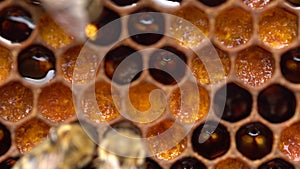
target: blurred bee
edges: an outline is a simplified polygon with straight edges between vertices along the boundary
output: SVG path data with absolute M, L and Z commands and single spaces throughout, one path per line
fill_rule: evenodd
M 100 15 L 102 11 L 103 6 L 102 4 L 102 0 L 38 0 L 40 1 L 42 5 L 46 10 L 61 27 L 69 33 L 74 36 L 78 39 L 83 40 L 85 40 L 85 27 L 91 22 L 96 20 Z
M 13 169 L 76 169 L 81 168 L 91 161 L 93 154 L 95 150 L 95 144 L 84 131 L 79 124 L 66 124 L 68 125 L 63 125 L 57 128 L 51 128 L 48 139 L 43 142 L 39 145 L 31 150 L 28 154 L 26 154 L 14 165 Z
M 100 141 L 100 144 L 98 149 L 99 163 L 99 169 L 141 169 L 145 168 L 145 164 L 146 150 L 143 143 L 139 129 L 138 129 L 129 122 L 123 121 L 114 125 L 105 132 L 103 137 Z

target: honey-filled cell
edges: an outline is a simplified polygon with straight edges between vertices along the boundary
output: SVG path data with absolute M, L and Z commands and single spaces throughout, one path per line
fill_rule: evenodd
M 298 33 L 298 19 L 296 15 L 283 9 L 279 8 L 272 8 L 262 13 L 259 19 L 259 31 L 258 31 L 260 39 L 265 45 L 278 49 L 289 46 L 289 44 L 290 44 L 296 40 Z
M 12 55 L 10 50 L 0 45 L 0 84 L 8 78 L 10 74 L 12 69 L 13 61 Z
M 183 158 L 178 160 L 174 162 L 170 168 L 171 169 L 205 169 L 207 168 L 202 162 L 197 159 L 193 157 L 185 157 Z
M 12 144 L 11 135 L 11 134 L 8 128 L 4 125 L 0 123 L 0 156 L 4 155 L 10 148 Z
M 70 88 L 61 83 L 55 83 L 48 86 L 42 88 L 41 92 L 38 98 L 38 105 L 37 103 L 38 113 L 39 113 L 45 118 L 50 121 L 54 123 L 59 123 L 64 121 L 74 116 L 75 115 L 75 111 L 74 107 L 73 102 L 72 92 Z
M 250 169 L 250 166 L 245 162 L 237 158 L 227 158 L 225 159 L 220 161 L 215 165 L 214 165 L 213 169 Z
M 170 111 L 176 119 L 186 124 L 191 124 L 196 122 L 204 118 L 208 114 L 210 106 L 210 98 L 208 93 L 205 88 L 197 84 L 194 84 L 190 82 L 182 84 L 174 90 L 172 92 L 170 96 L 169 102 Z
M 215 84 L 225 79 L 229 75 L 231 67 L 231 62 L 229 57 L 227 53 L 218 49 L 216 49 L 216 51 L 218 55 L 219 56 L 213 59 L 208 55 L 208 56 L 201 57 L 197 55 L 192 56 L 191 70 L 194 76 L 197 80 L 199 82 L 203 84 Z M 212 65 L 217 66 L 222 66 L 222 71 L 216 73 L 212 72 L 209 74 L 207 70 L 206 66 L 210 66 Z M 210 63 L 208 64 L 205 63 Z
M 219 123 L 213 121 L 209 121 L 205 123 L 200 125 L 196 128 L 195 129 L 192 134 L 192 141 L 191 139 L 193 149 L 195 152 L 207 159 L 212 160 L 222 156 L 229 150 L 230 144 L 230 135 L 226 127 L 223 125 Z
M 19 157 L 10 157 L 4 160 L 5 161 L 0 162 L 0 168 L 3 169 L 10 169 L 14 166 L 17 161 L 18 161 Z
M 279 140 L 279 144 L 278 146 L 279 150 L 289 158 L 294 161 L 300 162 L 300 146 L 299 142 L 300 138 L 300 122 L 296 122 L 289 126 L 284 128 L 280 135 Z
M 295 169 L 295 167 L 291 164 L 285 160 L 284 160 L 280 158 L 276 158 L 271 160 L 270 160 L 266 162 L 265 162 L 258 167 L 258 169 L 271 169 L 275 168 L 284 169 Z
M 151 45 L 157 42 L 164 36 L 165 30 L 165 19 L 163 14 L 150 8 L 143 8 L 136 11 L 129 16 L 127 25 L 128 32 L 132 40 L 142 45 Z
M 33 92 L 28 88 L 22 85 L 21 83 L 17 82 L 10 82 L 4 86 L 0 87 L 0 93 L 1 97 L 0 102 L 0 117 L 5 120 L 13 122 L 16 122 L 28 116 L 31 112 L 33 108 Z
M 169 29 L 169 30 L 173 38 L 177 39 L 179 44 L 186 47 L 195 47 L 200 45 L 202 40 L 208 36 L 209 34 L 209 20 L 207 14 L 202 11 L 196 7 L 192 6 L 186 6 L 182 8 L 181 8 L 173 13 L 171 14 L 177 16 L 171 19 L 171 25 Z
M 26 40 L 30 37 L 32 33 L 35 28 L 35 24 L 33 21 L 31 14 L 26 10 L 19 6 L 11 6 L 9 7 L 1 10 L 0 13 L 0 36 L 10 43 L 20 43 Z
M 28 121 L 27 121 L 16 129 L 15 134 L 15 142 L 16 146 L 20 153 L 23 153 L 30 152 L 31 149 L 40 143 L 40 142 L 45 140 L 50 128 L 50 126 L 46 123 L 39 119 L 32 119 Z
M 20 52 L 18 56 L 18 71 L 21 76 L 31 83 L 36 84 L 46 83 L 48 82 L 55 77 L 56 71 L 56 59 L 53 52 L 49 49 L 41 45 L 31 45 Z
M 136 4 L 139 0 L 111 0 L 112 2 L 119 6 L 123 6 L 121 7 L 126 6 L 127 6 Z
M 241 8 L 233 7 L 235 8 L 230 8 L 222 11 L 217 15 L 215 23 L 215 36 L 218 41 L 224 46 L 228 48 L 233 48 L 242 45 L 246 44 L 251 38 L 254 30 L 253 29 L 253 20 L 252 15 L 248 12 Z
M 273 76 L 275 69 L 275 61 L 271 53 L 261 48 L 256 46 L 252 46 L 252 47 L 246 49 L 238 53 L 237 57 L 235 61 L 235 73 L 236 75 L 243 83 L 248 85 L 252 87 L 260 86 L 261 85 L 268 82 Z
M 299 47 L 290 50 L 284 53 L 281 57 L 280 66 L 282 74 L 286 80 L 290 81 L 290 82 L 298 84 L 300 83 L 300 49 Z
M 68 45 L 74 41 L 74 37 L 73 36 L 68 34 L 65 30 L 56 23 L 50 15 L 44 14 L 45 15 L 41 16 L 38 24 L 39 31 L 39 35 L 44 42 L 51 47 L 56 49 L 61 48 Z
M 185 137 L 186 133 L 184 127 L 170 119 L 164 119 L 164 120 L 155 124 L 148 128 L 146 132 L 147 145 L 148 145 L 150 151 L 154 156 L 160 160 L 171 160 L 181 155 L 183 152 L 187 147 L 187 138 Z
M 266 126 L 263 124 L 259 122 L 250 122 L 240 127 L 237 132 L 235 138 L 236 144 L 238 151 L 242 153 L 244 156 L 251 160 L 257 160 L 262 158 L 271 153 L 274 140 L 272 131 Z
M 154 122 L 165 113 L 166 105 L 166 97 L 164 91 L 157 86 L 153 84 L 148 82 L 143 81 L 135 85 L 130 86 L 128 94 L 128 98 L 126 100 L 126 107 L 127 113 L 123 115 L 132 120 L 139 123 L 149 123 Z
M 110 121 L 116 118 L 121 114 L 119 114 L 120 104 L 120 96 L 118 91 L 108 83 L 103 81 L 99 81 L 95 83 L 95 88 L 92 88 L 85 92 L 82 102 L 83 113 L 88 119 L 97 123 L 108 121 Z M 91 100 L 93 99 L 93 95 L 95 95 L 95 100 Z

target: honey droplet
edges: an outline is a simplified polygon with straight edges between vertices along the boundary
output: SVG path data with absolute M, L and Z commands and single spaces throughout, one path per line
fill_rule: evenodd
M 22 51 L 21 52 L 18 57 L 18 70 L 20 75 L 30 82 L 36 84 L 45 83 L 49 81 L 53 78 L 54 78 L 56 70 L 55 65 L 56 60 L 54 55 L 52 51 L 43 46 L 39 45 L 34 45 L 27 48 Z
M 95 84 L 95 90 L 93 89 L 88 90 L 85 94 L 82 103 L 84 113 L 88 118 L 89 119 L 97 123 L 105 121 L 110 121 L 114 119 L 119 116 L 119 112 L 118 110 L 120 107 L 120 97 L 119 93 L 116 89 L 112 89 L 110 84 L 103 81 L 100 81 Z M 92 95 L 95 94 L 96 98 L 96 103 L 92 101 Z M 97 107 L 94 106 L 97 105 Z
M 0 123 L 0 146 L 1 144 L 0 149 L 0 156 L 4 155 L 10 148 L 11 144 L 11 135 L 9 130 L 4 125 Z
M 216 92 L 214 99 L 214 105 L 213 107 L 217 116 L 220 117 L 225 120 L 231 122 L 236 122 L 245 118 L 250 115 L 252 108 L 252 97 L 250 93 L 246 90 L 233 83 L 230 83 L 225 86 L 224 86 Z
M 252 160 L 256 160 L 262 158 L 271 152 L 272 148 L 273 140 L 273 134 L 271 130 L 260 122 L 253 122 L 247 124 L 243 126 L 237 131 L 235 139 L 236 139 L 237 148 L 243 155 Z
M 300 138 L 300 122 L 295 122 L 297 123 L 293 123 L 292 125 L 285 128 L 284 129 L 281 133 L 279 140 L 279 150 L 288 157 L 292 160 L 296 161 L 300 161 L 300 146 L 299 142 Z
M 73 104 L 72 91 L 66 86 L 61 83 L 55 83 L 42 89 L 38 99 L 38 112 L 43 116 L 50 121 L 54 123 L 57 123 L 62 122 L 74 116 L 75 114 L 75 110 Z
M 105 57 L 105 64 L 104 66 L 106 75 L 115 82 L 122 85 L 124 84 L 128 84 L 131 82 L 136 80 L 141 74 L 142 69 L 143 67 L 143 63 L 141 54 L 133 49 L 127 46 L 121 46 L 119 47 L 114 49 L 108 52 L 106 56 Z
M 252 35 L 253 31 L 253 20 L 251 14 L 241 8 L 231 8 L 225 10 L 218 14 L 216 18 L 215 27 L 215 35 L 218 41 L 225 46 L 225 47 L 230 48 L 236 47 L 247 43 L 250 39 Z
M 15 139 L 16 145 L 20 153 L 23 153 L 28 152 L 34 147 L 42 141 L 45 140 L 45 139 L 48 134 L 50 127 L 49 125 L 42 121 L 38 119 L 33 119 L 29 121 L 28 121 L 21 126 L 17 128 L 15 133 L 16 137 Z
M 235 71 L 238 78 L 245 84 L 249 85 L 253 87 L 261 85 L 265 83 L 271 79 L 275 70 L 275 61 L 271 53 L 270 53 L 259 47 L 254 46 L 240 52 L 237 57 L 236 60 L 235 67 Z
M 134 41 L 140 44 L 145 45 L 149 45 L 153 44 L 157 42 L 163 37 L 165 30 L 165 20 L 164 16 L 160 13 L 155 11 L 155 10 L 148 8 L 144 8 L 134 12 L 134 13 L 129 16 L 128 23 L 128 28 L 129 34 Z
M 230 138 L 229 133 L 226 128 L 222 124 L 218 124 L 215 122 L 210 121 L 203 124 L 202 124 L 195 129 L 192 135 L 192 142 L 193 150 L 199 154 L 200 155 L 210 160 L 212 160 L 223 155 L 229 150 L 230 144 Z
M 32 91 L 28 88 L 17 82 L 12 82 L 10 83 L 5 85 L 0 88 L 0 95 L 2 96 L 0 100 L 0 117 L 5 120 L 13 122 L 16 122 L 28 116 L 31 112 L 33 108 L 33 95 Z
M 22 42 L 28 39 L 32 32 L 35 28 L 35 25 L 32 20 L 30 13 L 20 7 L 16 6 L 14 6 L 2 10 L 0 13 L 0 36 L 12 43 L 17 43 Z
M 267 120 L 272 123 L 280 123 L 285 121 L 289 119 L 295 114 L 296 104 L 296 99 L 294 94 L 290 90 L 280 85 L 277 84 L 269 86 L 260 93 L 258 97 L 258 111 L 261 116 Z
M 207 168 L 202 162 L 197 159 L 193 157 L 185 157 L 181 159 L 176 161 L 171 167 L 170 169 L 205 169 Z
M 297 15 L 296 15 L 285 10 L 280 8 L 272 8 L 262 13 L 261 17 L 259 19 L 259 36 L 261 41 L 268 46 L 275 48 L 281 48 L 286 47 L 290 44 L 297 39 L 298 23 L 297 19 Z
M 170 85 L 178 83 L 183 77 L 185 75 L 187 58 L 186 58 L 185 54 L 178 50 L 172 47 L 168 46 L 160 49 L 151 54 L 149 64 L 149 70 L 150 74 L 154 79 L 163 84 Z

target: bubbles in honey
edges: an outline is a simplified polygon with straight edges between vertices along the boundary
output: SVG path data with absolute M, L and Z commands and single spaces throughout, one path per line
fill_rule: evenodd
M 61 83 L 55 83 L 48 86 L 47 86 L 42 89 L 40 94 L 38 98 L 38 113 L 39 113 L 48 120 L 54 123 L 57 123 L 62 122 L 74 116 L 75 112 L 73 104 L 72 92 L 70 88 Z
M 18 70 L 20 75 L 30 82 L 36 84 L 45 83 L 49 81 L 54 78 L 56 70 L 55 65 L 56 60 L 54 55 L 52 51 L 43 46 L 39 45 L 33 45 L 21 51 L 21 52 L 18 57 Z
M 28 116 L 31 112 L 33 108 L 33 94 L 31 90 L 18 82 L 11 82 L 0 88 L 0 93 L 1 97 L 0 102 L 0 117 L 5 120 L 13 122 L 16 122 Z
M 100 17 L 94 22 L 92 23 L 91 24 L 97 27 L 98 31 L 96 32 L 94 36 L 90 37 L 90 42 L 91 42 L 97 45 L 104 46 L 109 45 L 115 42 L 119 39 L 122 29 L 120 18 L 119 14 L 107 8 L 103 8 L 103 10 Z
M 294 93 L 283 86 L 276 84 L 269 86 L 260 93 L 258 97 L 258 111 L 261 116 L 267 120 L 272 123 L 280 123 L 285 121 L 289 119 L 294 115 L 296 106 L 296 99 Z
M 12 55 L 9 50 L 1 46 L 0 47 L 0 54 L 1 52 L 0 61 L 0 84 L 4 81 L 6 80 L 10 73 L 12 69 L 12 61 L 13 63 Z
M 275 158 L 275 159 L 270 160 L 262 164 L 257 168 L 260 169 L 274 169 L 272 168 L 277 169 L 277 168 L 280 169 L 295 169 L 295 167 L 291 164 L 288 162 L 284 160 L 279 158 Z
M 13 43 L 17 43 L 22 42 L 28 39 L 35 28 L 35 25 L 29 12 L 18 6 L 14 6 L 7 8 L 3 9 L 0 13 L 0 36 L 9 42 Z
M 287 80 L 293 83 L 300 83 L 300 48 L 297 48 L 290 50 L 283 54 L 281 57 L 280 65 L 282 74 Z
M 187 124 L 191 124 L 196 122 L 204 118 L 208 113 L 210 106 L 210 98 L 208 93 L 205 88 L 199 85 L 194 85 L 190 83 L 185 83 L 174 90 L 173 90 L 170 96 L 170 110 L 174 117 L 182 122 Z
M 229 133 L 226 128 L 221 124 L 219 124 L 215 122 L 210 121 L 203 124 L 202 124 L 195 129 L 192 135 L 192 142 L 193 150 L 200 155 L 210 160 L 212 160 L 223 155 L 229 150 L 230 144 L 230 137 Z
M 97 123 L 99 123 L 105 121 L 110 121 L 114 119 L 119 116 L 119 112 L 118 108 L 120 108 L 120 96 L 119 92 L 115 89 L 112 89 L 110 84 L 103 81 L 100 81 L 95 84 L 95 89 L 93 88 L 85 92 L 83 101 L 82 102 L 83 112 L 87 118 Z M 95 104 L 92 100 L 92 95 L 95 94 L 96 98 L 96 102 Z M 97 107 L 93 106 L 95 105 L 99 105 Z
M 296 40 L 297 36 L 298 26 L 297 22 L 298 23 L 297 17 L 296 15 L 285 10 L 280 8 L 272 8 L 262 13 L 262 14 L 259 19 L 259 36 L 261 41 L 266 45 L 275 48 L 279 49 L 280 48 L 286 47 L 294 41 Z
M 245 162 L 239 159 L 235 158 L 227 158 L 223 160 L 222 160 L 216 164 L 213 168 L 214 169 L 250 169 L 250 166 Z
M 141 72 L 143 68 L 143 63 L 141 54 L 133 49 L 127 46 L 120 46 L 108 52 L 106 56 L 105 57 L 105 64 L 104 66 L 106 75 L 115 82 L 122 85 L 124 84 L 128 84 L 133 81 L 137 79 L 141 74 Z
M 183 158 L 178 160 L 174 163 L 172 165 L 170 169 L 206 169 L 206 167 L 202 162 L 197 159 L 193 157 L 185 157 Z
M 50 126 L 41 120 L 37 119 L 33 119 L 31 120 L 26 122 L 16 129 L 15 134 L 15 140 L 16 146 L 20 153 L 24 153 L 28 152 L 34 147 L 42 141 L 45 140 L 45 139 L 48 134 L 50 127 Z
M 0 149 L 0 156 L 4 155 L 10 148 L 11 144 L 11 134 L 9 130 L 4 125 L 0 123 L 0 146 L 1 144 Z
M 41 16 L 38 25 L 39 31 L 39 35 L 43 41 L 44 40 L 46 43 L 46 44 L 56 49 L 59 48 L 61 48 L 73 42 L 74 38 L 74 37 L 68 34 L 67 33 L 65 30 L 55 23 L 55 22 L 51 17 L 51 16 L 44 14 L 46 15 Z
M 150 74 L 154 79 L 163 84 L 169 85 L 178 83 L 183 77 L 185 74 L 187 58 L 186 57 L 182 52 L 172 47 L 168 46 L 167 46 L 158 50 L 151 54 L 149 64 L 149 70 Z
M 149 127 L 146 133 L 148 147 L 149 147 L 151 153 L 155 154 L 156 157 L 161 160 L 170 160 L 175 158 L 182 154 L 182 153 L 187 147 L 187 138 L 183 136 L 186 131 L 185 130 L 182 126 L 172 120 L 166 119 Z M 161 137 L 158 136 L 163 136 Z
M 217 15 L 215 23 L 215 35 L 217 40 L 223 45 L 228 48 L 231 48 L 239 46 L 247 43 L 250 39 L 252 35 L 253 31 L 253 21 L 252 17 L 250 13 L 241 8 L 238 8 L 234 7 L 236 8 L 231 8 L 224 10 L 220 13 Z
M 165 20 L 164 16 L 160 13 L 159 13 L 152 9 L 148 8 L 144 8 L 134 12 L 133 14 L 129 16 L 128 23 L 128 30 L 129 34 L 134 41 L 140 44 L 145 45 L 149 45 L 153 44 L 157 42 L 163 37 L 165 30 Z
M 213 107 L 215 112 L 218 117 L 220 117 L 225 120 L 231 122 L 236 122 L 245 118 L 250 115 L 252 108 L 252 96 L 248 91 L 233 83 L 230 83 L 225 86 L 224 86 L 216 92 L 214 99 L 214 105 Z M 224 104 L 225 102 L 225 106 L 224 108 Z
M 236 60 L 235 67 L 235 72 L 237 77 L 245 84 L 249 85 L 253 87 L 261 85 L 269 81 L 272 77 L 275 70 L 275 61 L 271 53 L 270 53 L 259 47 L 255 46 L 248 48 L 238 53 Z
M 271 152 L 272 148 L 273 140 L 273 134 L 271 130 L 266 126 L 263 124 L 259 122 L 252 122 L 242 126 L 237 132 L 235 137 L 237 149 L 245 156 L 250 159 L 253 160 L 261 159 L 262 158 Z
M 300 146 L 299 142 L 300 138 L 300 122 L 296 122 L 289 126 L 283 129 L 283 130 L 281 133 L 279 140 L 279 150 L 288 157 L 292 160 L 296 161 L 300 161 Z

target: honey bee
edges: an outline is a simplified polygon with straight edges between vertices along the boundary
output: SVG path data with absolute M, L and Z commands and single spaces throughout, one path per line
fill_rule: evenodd
M 34 148 L 29 153 L 24 155 L 13 167 L 13 169 L 74 169 L 81 168 L 91 161 L 95 150 L 95 144 L 84 131 L 79 124 L 65 124 L 67 125 L 62 125 L 56 128 L 51 128 L 48 139 L 43 142 Z
M 99 169 L 141 169 L 145 168 L 145 164 L 146 150 L 142 140 L 140 131 L 131 123 L 126 121 L 121 121 L 123 122 L 118 123 L 107 130 L 104 134 L 101 142 L 100 138 L 100 144 L 98 149 L 99 163 Z
M 100 15 L 102 11 L 103 6 L 102 4 L 102 0 L 40 0 L 41 4 L 57 23 L 65 30 L 69 33 L 74 36 L 78 39 L 83 40 L 85 39 L 85 27 L 91 22 L 96 20 Z

